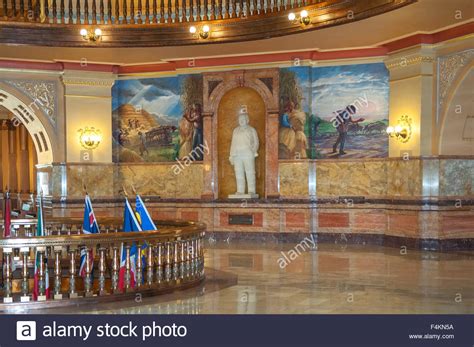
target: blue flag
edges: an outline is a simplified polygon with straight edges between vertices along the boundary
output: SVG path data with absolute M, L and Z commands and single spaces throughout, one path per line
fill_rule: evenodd
M 142 229 L 129 202 L 126 197 L 124 215 L 123 232 L 131 232 L 142 231 Z M 131 276 L 130 283 L 131 287 L 135 287 L 135 280 L 137 253 L 137 247 L 135 241 L 130 248 L 130 254 Z M 121 260 L 119 274 L 119 287 L 122 291 L 125 287 L 125 282 L 126 260 L 126 251 L 122 243 L 121 250 Z
M 151 231 L 158 230 L 141 198 L 137 193 L 136 200 L 136 212 L 137 218 L 140 224 L 141 224 L 142 230 L 147 231 Z M 145 241 L 140 250 L 143 270 L 145 274 L 145 269 L 147 265 L 146 252 L 148 245 Z M 142 278 L 144 279 L 145 277 L 143 274 Z
M 86 194 L 85 199 L 85 204 L 83 222 L 83 230 L 82 230 L 84 234 L 98 233 L 100 232 L 98 223 L 95 216 L 90 198 L 88 194 Z M 81 275 L 84 279 L 86 275 L 86 253 L 85 249 L 81 249 L 81 255 L 79 271 L 80 277 Z M 92 278 L 93 264 L 94 260 L 93 255 L 93 251 L 91 248 L 89 251 L 89 261 L 91 272 L 91 276 Z
M 157 230 L 157 228 L 152 219 L 149 213 L 140 196 L 138 194 L 136 197 L 136 211 L 141 227 L 143 231 Z

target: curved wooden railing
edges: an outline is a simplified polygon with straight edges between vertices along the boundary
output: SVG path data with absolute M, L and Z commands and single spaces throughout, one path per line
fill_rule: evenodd
M 212 0 L 1 0 L 0 7 L 3 20 L 10 21 L 20 21 L 46 23 L 81 24 L 140 24 L 175 23 L 214 20 L 261 15 L 268 13 L 273 13 L 320 2 L 321 0 Z
M 244 0 L 0 0 L 0 44 L 24 44 L 46 46 L 85 47 L 137 47 L 176 46 L 247 41 L 283 36 L 352 22 L 387 12 L 417 2 L 414 0 Z
M 121 221 L 113 219 L 101 221 L 104 231 L 99 234 L 77 234 L 76 226 L 82 224 L 81 220 L 63 219 L 50 219 L 47 224 L 48 236 L 38 237 L 31 237 L 30 233 L 33 229 L 34 222 L 26 220 L 13 222 L 21 226 L 14 231 L 21 237 L 0 239 L 0 250 L 3 255 L 3 288 L 2 292 L 3 304 L 0 304 L 0 311 L 18 310 L 22 305 L 25 309 L 63 306 L 69 304 L 88 303 L 92 297 L 94 302 L 101 299 L 116 300 L 140 293 L 151 295 L 186 288 L 200 283 L 204 277 L 204 263 L 203 240 L 205 229 L 205 224 L 180 221 L 157 221 L 159 231 L 122 232 L 117 228 Z M 132 258 L 129 251 L 134 243 L 139 250 L 145 245 L 138 260 L 143 256 L 146 262 L 136 260 L 136 286 L 131 281 Z M 121 246 L 126 251 L 124 289 L 119 289 L 120 253 Z M 36 253 L 39 259 L 38 282 L 38 298 L 33 302 L 32 295 L 34 280 L 34 265 Z M 84 278 L 79 275 L 79 264 L 81 251 L 86 257 Z M 93 273 L 88 260 L 91 249 L 93 253 Z M 46 296 L 46 278 L 49 277 L 50 297 Z

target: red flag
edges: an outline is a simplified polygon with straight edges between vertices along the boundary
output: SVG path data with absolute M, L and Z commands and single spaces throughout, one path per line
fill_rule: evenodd
M 4 210 L 4 237 L 6 238 L 11 236 L 10 230 L 11 228 L 11 207 L 10 194 L 8 190 L 5 195 Z

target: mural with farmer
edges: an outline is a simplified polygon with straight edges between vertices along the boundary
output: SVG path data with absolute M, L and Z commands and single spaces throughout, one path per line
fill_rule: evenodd
M 279 159 L 291 159 L 356 158 L 383 157 L 388 156 L 388 138 L 385 132 L 388 122 L 388 109 L 389 97 L 388 72 L 383 63 L 319 67 L 297 67 L 281 69 L 280 78 L 280 102 Z

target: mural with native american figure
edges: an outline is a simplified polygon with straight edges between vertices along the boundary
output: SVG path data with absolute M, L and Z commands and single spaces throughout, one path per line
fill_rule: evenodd
M 202 99 L 202 75 L 182 75 L 173 77 L 123 80 L 117 81 L 113 88 L 113 124 L 114 158 L 115 162 L 167 162 L 185 158 L 192 161 L 203 159 Z

